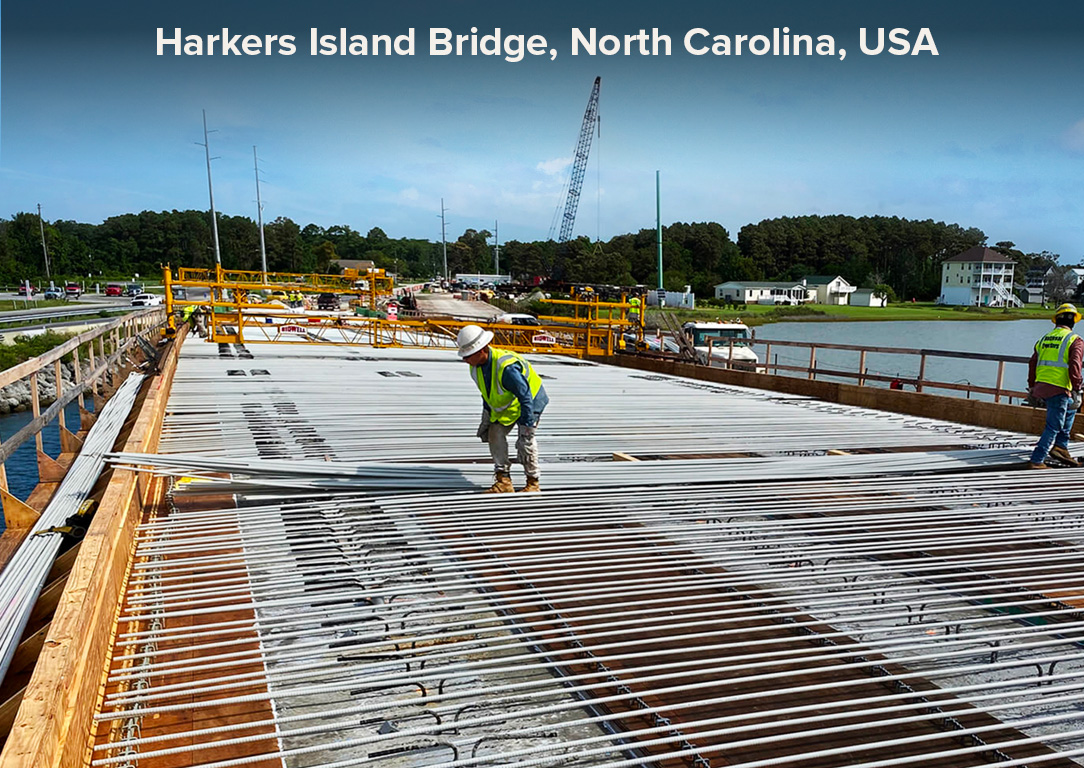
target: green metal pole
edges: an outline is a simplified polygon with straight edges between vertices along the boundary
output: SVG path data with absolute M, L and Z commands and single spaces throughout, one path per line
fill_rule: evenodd
M 660 197 L 660 171 L 656 170 L 656 208 L 657 230 L 657 270 L 658 274 L 657 289 L 662 290 L 664 286 L 663 281 L 662 242 L 661 216 Z

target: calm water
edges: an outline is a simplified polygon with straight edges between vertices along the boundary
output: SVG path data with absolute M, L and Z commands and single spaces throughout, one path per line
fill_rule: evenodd
M 758 327 L 755 334 L 758 341 L 778 340 L 862 345 L 866 346 L 945 350 L 1021 356 L 1029 357 L 1037 339 L 1053 327 L 1049 320 L 1017 320 L 1013 321 L 898 321 L 876 322 L 805 322 L 781 323 Z M 926 366 L 926 378 L 952 383 L 992 386 L 996 384 L 997 362 L 944 359 L 929 357 Z M 905 378 L 918 377 L 919 356 L 869 353 L 865 359 L 868 373 Z M 859 352 L 818 349 L 817 366 L 858 372 Z M 773 363 L 808 366 L 809 351 L 791 348 L 772 348 Z M 1026 391 L 1027 365 L 1006 364 L 1003 387 Z M 938 393 L 967 396 L 963 393 L 943 390 Z M 989 396 L 972 394 L 972 398 L 993 399 Z M 852 383 L 856 380 L 841 378 L 835 380 Z M 758 344 L 757 350 L 763 356 L 764 348 Z M 870 382 L 871 387 L 888 385 Z
M 38 482 L 37 461 L 35 447 L 35 441 L 31 438 L 22 444 L 5 464 L 6 473 L 10 492 L 19 499 L 25 500 Z M 0 416 L 0 440 L 7 440 L 33 419 L 30 411 Z M 44 451 L 55 459 L 60 453 L 60 433 L 56 420 L 42 430 Z M 74 401 L 65 408 L 66 423 L 70 431 L 77 432 L 79 427 L 79 417 L 78 402 Z M 93 410 L 92 398 L 88 395 L 86 399 L 89 410 Z M 4 523 L 0 518 L 0 530 Z

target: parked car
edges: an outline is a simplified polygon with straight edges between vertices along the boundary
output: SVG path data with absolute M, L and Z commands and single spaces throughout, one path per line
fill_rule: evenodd
M 27 296 L 27 288 L 25 284 L 21 284 L 18 289 L 18 296 Z M 30 295 L 32 296 L 38 293 L 38 289 L 32 285 L 30 288 Z
M 118 297 L 124 295 L 124 286 L 117 284 L 108 284 L 105 289 L 105 295 L 111 297 Z
M 131 302 L 131 306 L 155 306 L 160 305 L 164 302 L 162 296 L 146 293 L 140 293 L 132 298 Z
M 57 288 L 49 288 L 43 293 L 43 298 L 47 300 L 56 300 L 64 298 L 64 294 Z
M 125 286 L 125 295 L 133 297 L 140 295 L 144 293 L 144 288 L 142 284 L 131 283 Z
M 513 313 L 505 313 L 494 318 L 494 322 L 507 324 L 535 326 L 539 325 L 539 321 L 537 317 L 529 314 Z
M 65 284 L 64 289 L 64 293 L 67 298 L 79 298 L 82 292 L 82 288 L 80 284 L 71 282 Z
M 288 294 L 285 292 L 280 290 L 272 291 L 268 294 L 268 300 L 281 302 L 288 305 L 290 301 Z
M 337 294 L 331 293 L 320 293 L 317 299 L 317 309 L 319 310 L 336 311 L 340 309 L 340 300 Z

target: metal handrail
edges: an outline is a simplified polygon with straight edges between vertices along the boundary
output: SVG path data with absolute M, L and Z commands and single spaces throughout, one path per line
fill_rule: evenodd
M 757 367 L 767 373 L 785 372 L 803 374 L 812 381 L 817 375 L 856 379 L 858 385 L 862 386 L 871 381 L 882 382 L 898 381 L 915 387 L 916 392 L 922 392 L 926 388 L 991 395 L 996 403 L 1004 398 L 1024 400 L 1030 393 L 1004 387 L 1004 372 L 1006 364 L 1016 364 L 1027 365 L 1030 358 L 1024 356 L 916 348 L 880 347 L 816 342 L 760 340 L 754 338 L 745 342 L 751 345 L 761 345 L 765 346 L 764 363 Z M 937 381 L 926 377 L 926 360 L 932 357 L 953 359 L 997 362 L 996 386 L 991 387 L 979 385 Z M 875 353 L 914 355 L 919 357 L 919 369 L 916 377 L 891 376 L 869 373 L 865 366 L 866 354 Z M 853 351 L 860 353 L 857 372 L 824 368 L 817 365 L 816 354 L 818 349 Z M 808 365 L 785 365 L 771 362 L 771 350 L 773 346 L 809 349 L 810 356 Z

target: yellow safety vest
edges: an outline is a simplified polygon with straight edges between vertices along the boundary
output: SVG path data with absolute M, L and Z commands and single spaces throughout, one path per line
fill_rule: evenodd
M 182 320 L 186 322 L 189 320 L 196 309 L 196 306 L 192 305 L 188 305 L 183 308 L 182 313 Z
M 1036 381 L 1050 384 L 1071 391 L 1071 384 L 1068 367 L 1068 351 L 1074 340 L 1080 337 L 1069 329 L 1062 326 L 1058 326 L 1043 337 L 1036 343 L 1037 361 L 1035 377 Z
M 527 360 L 514 352 L 490 346 L 489 364 L 491 373 L 489 391 L 487 391 L 482 366 L 472 366 L 471 373 L 480 392 L 490 411 L 490 421 L 509 426 L 518 422 L 521 410 L 519 402 L 515 394 L 504 389 L 501 380 L 504 369 L 518 362 L 527 380 L 532 397 L 537 395 L 542 385 L 541 379 Z

